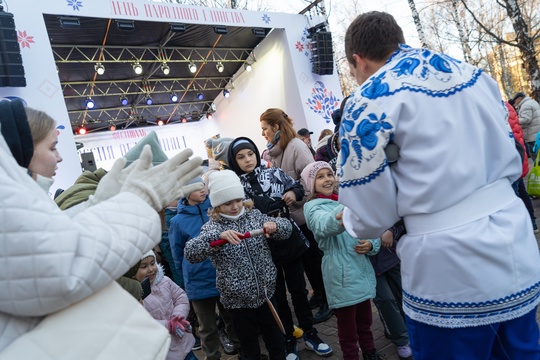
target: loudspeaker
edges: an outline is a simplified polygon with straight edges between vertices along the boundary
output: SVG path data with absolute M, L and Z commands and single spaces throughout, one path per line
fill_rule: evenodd
M 9 13 L 0 10 L 0 87 L 26 87 L 26 81 L 20 48 L 17 37 L 13 15 Z
M 333 54 L 332 37 L 330 32 L 324 31 L 320 31 L 312 34 L 311 37 L 312 61 L 312 72 L 319 75 L 329 75 L 333 74 Z
M 93 171 L 97 170 L 97 167 L 95 163 L 95 160 L 93 152 L 87 152 L 85 153 L 81 153 L 82 164 L 81 164 L 83 171 Z

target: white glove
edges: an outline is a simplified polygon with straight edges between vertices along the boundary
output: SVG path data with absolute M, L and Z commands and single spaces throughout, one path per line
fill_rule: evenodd
M 136 161 L 126 168 L 125 166 L 127 159 L 123 157 L 116 160 L 111 169 L 99 182 L 95 193 L 89 197 L 88 205 L 91 206 L 108 199 L 118 194 L 120 191 L 127 176 L 136 166 Z
M 166 207 L 171 201 L 185 197 L 186 194 L 202 189 L 204 185 L 199 183 L 183 186 L 197 176 L 201 175 L 204 170 L 200 166 L 203 160 L 199 157 L 188 159 L 193 153 L 191 149 L 186 149 L 172 158 L 157 166 L 152 167 L 152 153 L 149 145 L 145 145 L 138 160 L 135 165 L 134 169 L 128 174 L 120 191 L 128 191 L 133 193 L 140 197 L 144 200 L 157 211 L 159 211 Z

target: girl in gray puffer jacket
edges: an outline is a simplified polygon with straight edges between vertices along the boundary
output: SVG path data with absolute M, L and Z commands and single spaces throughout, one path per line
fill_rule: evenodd
M 284 338 L 272 313 L 270 307 L 275 290 L 276 278 L 276 270 L 266 238 L 271 236 L 274 240 L 283 240 L 290 237 L 292 230 L 291 223 L 286 219 L 269 217 L 243 203 L 244 190 L 237 175 L 228 169 L 210 174 L 209 181 L 209 196 L 213 209 L 210 214 L 210 221 L 203 225 L 199 236 L 187 242 L 184 252 L 185 259 L 191 262 L 201 262 L 209 256 L 216 270 L 216 286 L 220 293 L 220 299 L 224 307 L 230 310 L 236 332 L 241 345 L 240 352 L 243 359 L 260 359 L 260 352 L 258 338 L 259 328 L 262 333 L 271 359 L 285 359 L 285 345 Z M 244 233 L 263 228 L 265 235 L 244 238 Z M 224 245 L 217 246 L 215 241 L 221 239 L 226 240 Z

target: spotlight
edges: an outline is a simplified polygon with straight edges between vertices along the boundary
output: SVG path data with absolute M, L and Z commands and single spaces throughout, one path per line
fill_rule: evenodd
M 139 62 L 135 62 L 133 65 L 133 69 L 136 74 L 139 75 L 143 73 L 143 69 L 141 64 Z
M 112 122 L 109 127 L 110 132 L 111 131 L 115 131 L 116 129 L 116 124 L 115 126 Z
M 216 25 L 218 26 L 214 26 L 214 32 L 217 34 L 227 34 L 227 27 L 222 25 Z
M 153 101 L 150 95 L 147 95 L 145 98 L 145 103 L 148 105 L 152 105 L 153 103 Z
M 82 125 L 78 128 L 77 133 L 80 135 L 85 135 L 87 133 L 87 129 Z
M 223 95 L 225 98 L 229 98 L 230 97 L 230 93 L 229 90 L 225 89 L 224 91 L 223 89 Z
M 195 73 L 197 71 L 197 67 L 195 63 L 193 62 L 192 61 L 189 65 L 189 69 L 191 73 Z
M 91 97 L 87 97 L 85 101 L 85 106 L 89 109 L 93 109 L 95 107 L 95 103 L 93 99 Z
M 124 106 L 127 106 L 129 102 L 126 96 L 122 96 L 120 99 L 120 103 Z
M 104 65 L 98 62 L 95 66 L 95 71 L 96 71 L 98 75 L 103 75 L 105 71 L 105 69 Z
M 186 123 L 187 121 L 186 117 L 183 117 L 182 119 L 182 123 Z
M 175 103 L 178 102 L 179 99 L 177 94 L 173 92 L 170 96 L 171 102 Z
M 164 121 L 160 119 L 158 119 L 156 123 L 158 126 L 162 126 L 164 125 Z
M 203 100 L 204 98 L 204 94 L 201 92 L 200 91 L 197 95 L 198 100 Z
M 164 62 L 162 66 L 161 65 L 161 69 L 164 75 L 169 75 L 170 71 L 170 69 L 168 65 Z
M 244 67 L 247 72 L 251 72 L 252 70 L 252 65 L 246 62 L 244 65 Z
M 224 66 L 222 62 L 219 62 L 216 64 L 216 68 L 218 72 L 222 73 L 224 70 Z
M 213 119 L 213 115 L 211 113 L 207 113 L 207 118 L 208 120 L 212 120 Z

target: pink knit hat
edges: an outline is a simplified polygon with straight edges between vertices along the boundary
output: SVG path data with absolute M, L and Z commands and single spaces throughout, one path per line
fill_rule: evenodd
M 304 182 L 306 186 L 305 191 L 311 194 L 315 193 L 314 192 L 314 188 L 315 178 L 317 174 L 321 169 L 328 168 L 333 174 L 333 169 L 327 162 L 321 161 L 317 161 L 307 165 L 301 173 L 301 177 Z

